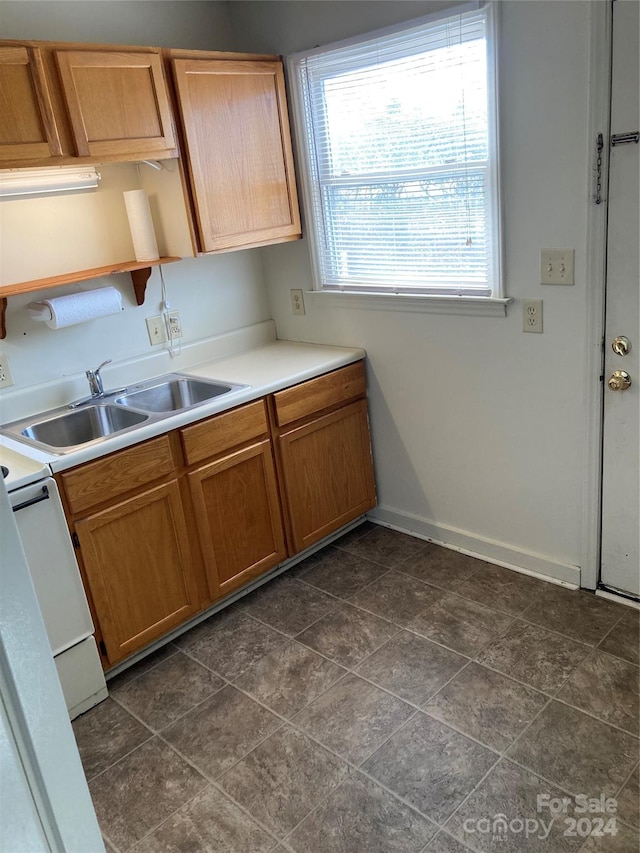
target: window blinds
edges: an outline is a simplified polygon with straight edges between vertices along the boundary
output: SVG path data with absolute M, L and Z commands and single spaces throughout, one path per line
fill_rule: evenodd
M 322 287 L 326 289 L 471 295 L 492 295 L 494 274 L 493 179 L 487 60 L 486 12 L 482 9 L 462 13 L 343 46 L 313 51 L 294 58 L 302 120 L 316 260 Z

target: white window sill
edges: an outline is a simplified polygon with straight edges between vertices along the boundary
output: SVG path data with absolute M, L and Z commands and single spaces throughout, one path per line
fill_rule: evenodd
M 475 296 L 460 296 L 372 293 L 360 293 L 337 291 L 313 291 L 305 291 L 304 297 L 319 306 L 330 308 L 351 308 L 368 310 L 399 311 L 418 313 L 456 314 L 478 316 L 506 316 L 508 304 L 512 302 L 513 298 L 499 298 Z

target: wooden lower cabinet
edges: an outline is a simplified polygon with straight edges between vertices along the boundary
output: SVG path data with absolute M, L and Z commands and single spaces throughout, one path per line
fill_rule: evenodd
M 197 528 L 209 584 L 213 597 L 218 598 L 229 593 L 282 562 L 287 557 L 277 485 L 270 440 L 266 439 L 211 462 L 188 474 L 189 487 L 193 502 Z
M 109 660 L 112 665 L 185 621 L 199 609 L 196 590 L 191 570 L 190 546 L 177 479 L 171 480 L 75 522 L 85 571 Z
M 363 366 L 358 363 L 209 418 L 111 454 L 57 475 L 74 538 L 96 626 L 104 642 L 103 661 L 108 668 L 172 630 L 203 610 L 354 519 L 376 504 Z
M 283 492 L 288 514 L 293 553 L 297 553 L 375 506 L 375 491 L 366 400 L 360 400 L 283 433 L 278 439 L 279 452 L 284 486 Z

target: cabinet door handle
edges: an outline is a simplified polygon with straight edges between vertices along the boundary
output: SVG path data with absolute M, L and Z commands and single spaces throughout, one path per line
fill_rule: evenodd
M 49 498 L 50 497 L 48 487 L 43 485 L 42 489 L 42 493 L 38 496 L 18 504 L 13 507 L 13 511 L 14 513 L 27 507 L 31 506 Z

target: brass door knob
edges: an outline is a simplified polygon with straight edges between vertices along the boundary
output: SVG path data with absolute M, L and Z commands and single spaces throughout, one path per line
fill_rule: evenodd
M 616 370 L 608 380 L 608 385 L 611 390 L 616 391 L 628 389 L 632 383 L 630 375 L 626 371 Z
M 613 350 L 617 355 L 624 356 L 628 354 L 632 348 L 630 340 L 625 336 L 618 336 L 613 340 L 611 345 Z

